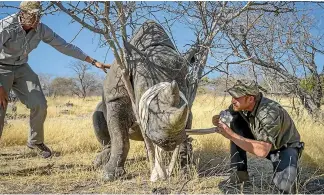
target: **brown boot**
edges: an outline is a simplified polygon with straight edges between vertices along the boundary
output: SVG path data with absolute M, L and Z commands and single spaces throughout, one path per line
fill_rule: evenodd
M 244 182 L 245 183 L 249 181 L 249 176 L 247 171 L 235 171 L 233 172 L 232 172 L 229 178 L 228 182 L 232 184 L 240 184 Z

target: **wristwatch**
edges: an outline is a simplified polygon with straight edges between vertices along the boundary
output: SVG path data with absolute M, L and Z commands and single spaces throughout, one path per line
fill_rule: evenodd
M 96 65 L 94 64 L 98 61 L 94 59 L 91 63 L 92 65 Z

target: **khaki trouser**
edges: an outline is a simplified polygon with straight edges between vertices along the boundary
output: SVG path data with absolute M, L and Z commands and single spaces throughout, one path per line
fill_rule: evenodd
M 27 63 L 19 66 L 3 65 L 0 64 L 0 82 L 8 94 L 11 88 L 19 99 L 26 107 L 30 109 L 30 130 L 28 138 L 28 142 L 32 144 L 36 144 L 43 143 L 44 139 L 44 123 L 47 113 L 47 102 L 43 93 L 39 80 L 38 76 L 30 67 Z M 3 129 L 6 111 L 1 106 L 0 111 L 0 137 L 1 137 Z

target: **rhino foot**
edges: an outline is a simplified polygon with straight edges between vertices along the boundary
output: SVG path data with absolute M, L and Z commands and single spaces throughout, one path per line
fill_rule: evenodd
M 116 167 L 114 171 L 105 171 L 103 175 L 103 179 L 104 181 L 108 181 L 110 182 L 118 179 L 122 179 L 123 177 L 126 173 L 126 172 L 123 167 Z
M 98 154 L 93 162 L 93 165 L 95 169 L 98 169 L 102 167 L 108 163 L 110 156 L 111 151 L 110 148 L 103 148 L 105 149 Z

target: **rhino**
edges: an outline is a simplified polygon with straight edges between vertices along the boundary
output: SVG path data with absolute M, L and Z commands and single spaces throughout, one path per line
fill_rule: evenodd
M 182 160 L 181 167 L 187 162 L 186 151 L 188 151 L 188 138 L 184 130 L 190 126 L 191 119 L 187 119 L 192 116 L 186 98 L 188 91 L 188 84 L 186 78 L 188 74 L 188 61 L 192 61 L 193 54 L 189 57 L 180 54 L 161 25 L 154 21 L 148 20 L 139 27 L 129 43 L 130 46 L 124 48 L 129 55 L 127 70 L 131 84 L 134 90 L 136 110 L 140 114 L 141 122 L 145 123 L 144 128 L 145 135 L 157 146 L 164 151 L 171 151 L 175 149 L 177 145 L 181 144 L 180 154 Z M 103 167 L 104 179 L 111 181 L 123 176 L 126 173 L 124 167 L 130 145 L 129 139 L 143 141 L 143 136 L 140 127 L 132 108 L 131 100 L 122 80 L 122 70 L 115 60 L 103 83 L 103 94 L 102 101 L 99 102 L 93 114 L 93 124 L 96 136 L 98 140 L 103 146 L 102 152 L 98 154 L 94 162 L 95 167 Z

